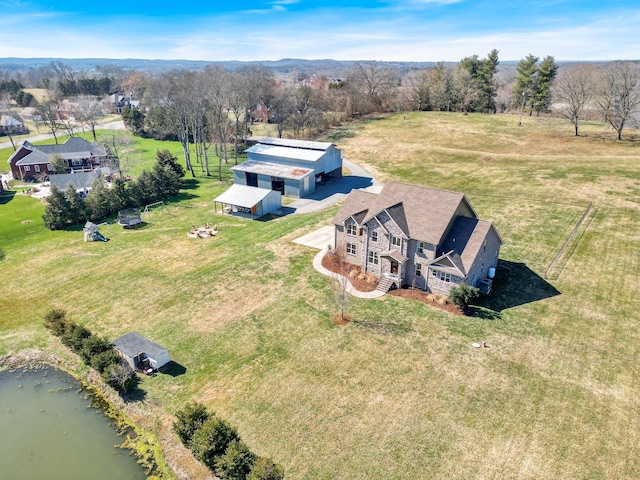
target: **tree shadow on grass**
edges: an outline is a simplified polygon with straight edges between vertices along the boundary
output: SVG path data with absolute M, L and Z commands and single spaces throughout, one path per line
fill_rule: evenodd
M 160 373 L 168 375 L 175 377 L 185 374 L 187 369 L 182 365 L 174 361 L 171 361 L 165 365 L 158 370 Z
M 477 304 L 478 308 L 474 308 L 474 314 L 483 318 L 491 315 L 487 310 L 498 313 L 510 308 L 554 297 L 561 294 L 557 289 L 529 268 L 527 264 L 500 260 L 494 281 L 491 295 L 481 297 Z
M 408 323 L 397 323 L 373 321 L 365 320 L 351 319 L 347 321 L 360 328 L 368 329 L 374 331 L 384 334 L 393 334 L 397 335 L 401 334 L 405 334 L 411 331 L 411 325 Z
M 146 391 L 140 388 L 140 380 L 137 372 L 133 377 L 134 381 L 134 385 L 125 393 L 121 391 L 120 395 L 123 401 L 127 403 L 141 402 L 145 400 L 147 394 Z
M 3 205 L 9 203 L 14 197 L 16 193 L 15 191 L 3 191 L 5 192 L 0 195 L 0 205 Z

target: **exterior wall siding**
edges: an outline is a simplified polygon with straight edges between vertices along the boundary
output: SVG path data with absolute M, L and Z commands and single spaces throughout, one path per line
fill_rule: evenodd
M 486 248 L 481 248 L 480 251 L 467 275 L 467 283 L 472 286 L 477 287 L 480 281 L 488 276 L 488 272 L 489 268 L 496 268 L 498 263 L 500 244 L 500 240 L 494 228 L 491 228 L 488 233 L 486 239 Z

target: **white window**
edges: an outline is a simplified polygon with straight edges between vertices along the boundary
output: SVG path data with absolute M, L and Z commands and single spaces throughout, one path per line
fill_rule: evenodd
M 378 242 L 378 232 L 376 231 L 372 231 L 371 236 L 371 241 L 374 242 Z
M 421 254 L 424 253 L 424 242 L 418 242 L 417 252 Z
M 23 167 L 24 171 L 30 171 L 30 166 L 28 165 L 26 165 Z
M 392 236 L 391 238 L 391 242 L 393 246 L 401 247 L 401 243 L 402 239 L 400 237 Z
M 368 254 L 368 262 L 371 264 L 378 265 L 379 263 L 379 256 L 377 252 L 373 251 L 369 251 Z
M 52 171 L 53 169 L 51 164 L 47 164 L 47 169 L 48 171 Z
M 347 235 L 356 237 L 355 236 L 357 235 L 357 227 L 355 223 L 347 223 L 346 227 Z
M 39 165 L 35 165 L 34 168 L 35 172 L 40 172 L 40 167 Z
M 356 255 L 356 250 L 357 252 L 356 245 L 357 244 L 348 243 L 346 243 L 346 253 L 350 255 Z
M 418 263 L 416 263 L 415 266 L 415 276 L 417 277 L 421 277 L 422 275 L 422 264 Z
M 450 283 L 451 279 L 451 275 L 448 273 L 443 272 L 439 272 L 439 279 L 447 283 Z

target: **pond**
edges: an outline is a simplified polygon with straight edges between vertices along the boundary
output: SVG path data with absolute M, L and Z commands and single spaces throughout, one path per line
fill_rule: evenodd
M 147 477 L 128 450 L 116 447 L 125 440 L 118 435 L 112 421 L 103 415 L 101 410 L 93 407 L 91 399 L 80 387 L 79 382 L 69 375 L 50 366 L 35 370 L 0 371 L 0 477 L 4 480 L 42 479 L 55 480 L 91 479 L 96 480 L 143 480 Z

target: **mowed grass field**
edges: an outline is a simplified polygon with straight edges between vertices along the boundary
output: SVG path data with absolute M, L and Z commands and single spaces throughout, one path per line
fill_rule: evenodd
M 81 231 L 25 235 L 24 241 L 1 244 L 0 354 L 34 346 L 70 356 L 42 327 L 42 315 L 53 306 L 66 308 L 73 319 L 112 339 L 133 329 L 165 346 L 186 372 L 178 376 L 162 375 L 143 379 L 144 398 L 128 407 L 142 424 L 158 432 L 170 460 L 180 478 L 208 478 L 170 432 L 174 412 L 190 400 L 198 400 L 235 425 L 252 450 L 282 463 L 290 479 L 518 478 L 523 479 L 640 478 L 640 384 L 638 380 L 640 287 L 640 135 L 627 132 L 621 143 L 601 124 L 584 125 L 581 137 L 573 138 L 571 126 L 558 120 L 526 117 L 518 128 L 517 117 L 406 112 L 359 123 L 331 134 L 346 158 L 365 165 L 383 181 L 396 180 L 465 192 L 480 217 L 494 221 L 504 240 L 495 293 L 478 307 L 476 317 L 456 317 L 422 304 L 390 296 L 377 300 L 350 300 L 348 314 L 362 322 L 337 327 L 330 319 L 337 309 L 332 282 L 312 269 L 313 250 L 293 243 L 293 239 L 329 222 L 336 210 L 255 222 L 215 214 L 212 200 L 228 185 L 200 178 L 169 206 L 170 213 L 153 212 L 144 228 L 125 231 L 114 225 L 103 230 L 111 242 L 83 243 Z M 213 239 L 193 240 L 185 236 L 190 224 L 217 223 L 221 233 Z M 589 204 L 594 206 L 548 279 L 544 274 Z M 9 213 L 15 199 L 0 206 L 0 223 L 18 222 L 21 216 Z M 473 349 L 472 343 L 486 340 L 489 348 Z

